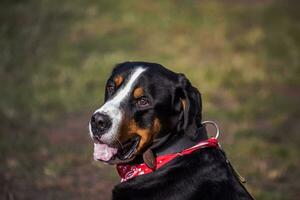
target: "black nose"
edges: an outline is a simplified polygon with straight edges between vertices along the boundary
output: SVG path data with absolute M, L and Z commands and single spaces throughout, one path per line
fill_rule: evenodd
M 110 117 L 104 114 L 98 112 L 94 114 L 93 115 L 91 118 L 91 125 L 92 131 L 94 135 L 100 135 L 106 133 L 109 128 L 111 127 L 112 123 Z

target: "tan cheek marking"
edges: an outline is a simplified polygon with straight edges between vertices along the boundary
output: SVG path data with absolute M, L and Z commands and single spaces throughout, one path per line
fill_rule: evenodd
M 127 141 L 130 137 L 129 132 L 130 128 L 130 124 L 126 122 L 123 122 L 120 128 L 120 131 L 118 135 L 120 141 L 123 142 Z
M 158 118 L 155 118 L 152 126 L 150 129 L 137 127 L 138 126 L 134 120 L 130 121 L 128 126 L 124 125 L 121 129 L 120 139 L 123 143 L 124 142 L 133 137 L 135 133 L 136 134 L 139 135 L 141 138 L 140 142 L 138 146 L 137 151 L 138 153 L 144 150 L 144 149 L 158 133 L 160 131 L 161 127 L 161 126 L 160 122 Z
M 120 76 L 117 76 L 114 80 L 115 83 L 117 87 L 121 85 L 124 79 L 123 77 L 119 75 Z
M 141 139 L 139 145 L 137 149 L 138 153 L 141 152 L 144 148 L 149 142 L 151 138 L 150 130 L 146 129 L 138 129 L 136 133 L 141 136 Z
M 137 125 L 134 120 L 132 120 L 128 122 L 124 122 L 122 126 L 121 127 L 119 137 L 120 141 L 125 142 L 129 139 L 133 137 L 137 132 L 140 128 Z
M 128 133 L 127 134 L 129 137 L 130 138 L 135 134 L 139 135 L 141 137 L 140 142 L 137 149 L 138 151 L 138 152 L 143 149 L 143 148 L 149 141 L 151 137 L 150 131 L 151 130 L 138 127 L 137 123 L 133 120 L 132 120 L 129 125 L 128 129 Z
M 144 150 L 144 149 L 155 137 L 159 132 L 161 128 L 161 126 L 160 122 L 158 118 L 155 118 L 153 122 L 152 127 L 149 129 L 137 129 L 137 131 L 136 133 L 141 136 L 141 140 L 139 145 L 137 149 L 138 151 L 138 153 Z
M 154 121 L 153 126 L 152 130 L 153 128 L 153 138 L 158 134 L 161 128 L 161 126 L 160 122 L 158 118 L 155 118 Z
M 144 93 L 143 88 L 139 87 L 135 89 L 133 93 L 134 98 L 136 98 L 136 99 L 144 95 Z

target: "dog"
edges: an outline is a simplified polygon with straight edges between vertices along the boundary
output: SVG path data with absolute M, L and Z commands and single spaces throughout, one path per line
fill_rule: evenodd
M 90 135 L 94 143 L 94 159 L 105 163 L 117 165 L 117 170 L 121 177 L 121 183 L 115 186 L 112 193 L 112 200 L 205 200 L 245 200 L 254 199 L 241 182 L 240 178 L 227 159 L 216 138 L 208 138 L 205 126 L 202 122 L 202 102 L 200 93 L 183 74 L 173 72 L 160 64 L 144 62 L 125 62 L 115 66 L 110 77 L 106 83 L 104 104 L 94 112 L 90 120 L 89 127 Z

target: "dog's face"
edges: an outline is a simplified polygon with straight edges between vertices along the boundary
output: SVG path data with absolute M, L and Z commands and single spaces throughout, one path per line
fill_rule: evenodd
M 158 64 L 141 62 L 126 62 L 116 66 L 107 82 L 105 92 L 105 101 L 104 105 L 95 111 L 91 118 L 89 126 L 90 134 L 94 141 L 94 158 L 111 164 L 128 162 L 134 159 L 136 155 L 141 154 L 150 146 L 160 139 L 159 138 L 168 134 L 193 134 L 201 120 L 201 101 L 199 93 L 182 74 L 178 74 L 171 71 Z

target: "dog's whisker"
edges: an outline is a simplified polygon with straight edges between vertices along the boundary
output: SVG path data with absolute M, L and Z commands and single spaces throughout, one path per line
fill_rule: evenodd
M 119 140 L 120 139 L 116 138 L 117 142 L 120 144 L 122 151 L 124 148 L 122 144 Z

